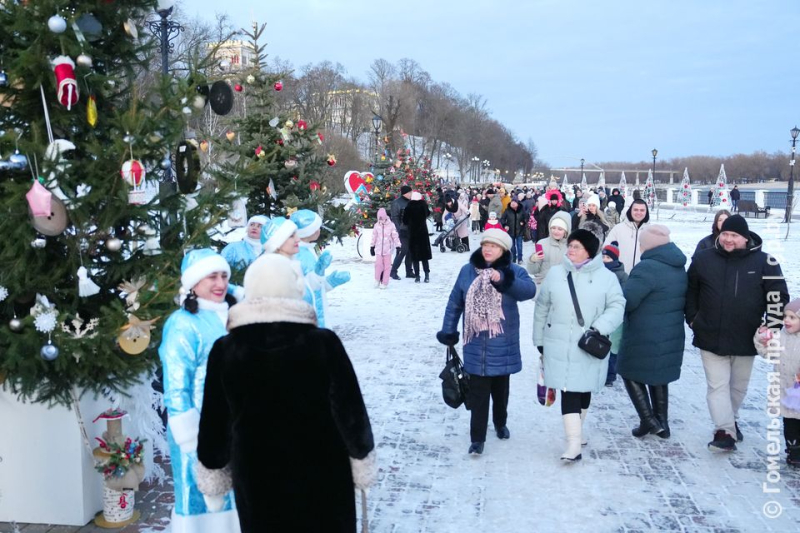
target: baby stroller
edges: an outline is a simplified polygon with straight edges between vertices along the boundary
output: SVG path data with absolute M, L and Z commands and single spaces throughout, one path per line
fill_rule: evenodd
M 444 231 L 438 235 L 434 242 L 434 246 L 438 246 L 441 252 L 445 252 L 447 247 L 448 248 L 453 251 L 460 253 L 467 251 L 467 247 L 456 235 L 456 229 L 463 224 L 468 223 L 470 216 L 466 215 L 462 219 L 455 221 L 453 216 L 446 217 L 443 225 Z

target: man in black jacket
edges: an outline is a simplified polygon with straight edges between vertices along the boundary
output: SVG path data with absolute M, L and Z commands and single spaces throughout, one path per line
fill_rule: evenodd
M 766 316 L 766 325 L 774 329 L 782 326 L 783 308 L 789 301 L 788 289 L 780 267 L 775 258 L 761 250 L 762 240 L 757 234 L 750 232 L 746 220 L 739 215 L 732 215 L 723 223 L 716 247 L 699 251 L 693 258 L 688 273 L 689 281 L 686 302 L 686 319 L 694 334 L 693 344 L 700 349 L 707 382 L 707 400 L 711 417 L 715 425 L 714 439 L 707 445 L 711 451 L 731 451 L 736 449 L 735 442 L 744 439 L 735 420 L 747 391 L 756 350 L 752 339 Z
M 732 212 L 738 212 L 738 203 L 741 197 L 741 194 L 739 190 L 738 185 L 733 188 L 730 193 L 730 197 L 732 205 Z
M 390 217 L 392 221 L 396 226 L 401 243 L 400 251 L 396 255 L 391 268 L 390 277 L 396 280 L 402 279 L 398 275 L 398 269 L 405 258 L 405 278 L 411 278 L 415 277 L 412 271 L 412 265 L 411 258 L 408 254 L 409 246 L 409 234 L 407 225 L 403 221 L 403 213 L 410 199 L 412 188 L 407 185 L 403 185 L 400 189 L 401 196 L 392 201 L 390 208 Z

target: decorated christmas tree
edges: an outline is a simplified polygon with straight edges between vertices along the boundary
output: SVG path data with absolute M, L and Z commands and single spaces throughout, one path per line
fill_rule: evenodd
M 652 170 L 649 170 L 642 198 L 647 204 L 649 209 L 653 209 L 655 207 L 657 200 L 656 195 L 656 191 L 653 178 Z
M 393 164 L 385 168 L 376 167 L 376 175 L 371 174 L 364 179 L 365 183 L 364 188 L 367 192 L 358 196 L 360 201 L 354 207 L 359 223 L 367 227 L 371 227 L 377 219 L 377 211 L 383 207 L 389 212 L 391 202 L 400 195 L 400 188 L 405 185 L 409 186 L 415 191 L 420 192 L 431 205 L 435 200 L 435 190 L 439 183 L 439 179 L 432 169 L 430 158 L 417 159 L 412 156 L 410 148 L 406 147 L 398 150 Z
M 353 222 L 351 214 L 344 209 L 331 203 L 332 192 L 322 185 L 323 175 L 336 165 L 336 155 L 320 151 L 325 136 L 295 111 L 281 110 L 276 104 L 275 93 L 283 90 L 285 73 L 268 73 L 263 70 L 265 59 L 264 47 L 260 41 L 266 25 L 254 25 L 251 31 L 243 30 L 254 52 L 254 60 L 249 68 L 228 76 L 228 81 L 244 101 L 243 114 L 231 121 L 228 129 L 216 143 L 216 151 L 219 162 L 213 174 L 220 179 L 236 178 L 238 190 L 247 191 L 247 212 L 252 215 L 263 214 L 272 217 L 288 216 L 298 209 L 309 209 L 319 212 L 323 219 L 323 233 L 318 242 L 324 244 L 334 237 L 341 237 L 349 232 Z
M 621 176 L 618 188 L 619 188 L 620 194 L 624 197 L 622 198 L 627 198 L 628 194 L 628 190 L 626 178 L 624 171 L 621 174 Z
M 601 171 L 600 175 L 599 175 L 597 187 L 598 190 L 603 189 L 605 189 L 606 186 L 605 175 L 603 171 Z
M 724 209 L 730 209 L 731 205 L 726 175 L 723 163 L 720 169 L 715 188 L 713 199 L 713 207 Z
M 587 179 L 585 174 L 586 173 L 582 174 L 582 178 L 580 184 L 580 188 L 584 193 L 588 190 L 588 186 Z
M 187 121 L 211 99 L 197 91 L 211 83 L 196 65 L 187 65 L 193 80 L 171 79 L 152 72 L 153 42 L 144 31 L 144 17 L 154 9 L 156 0 L 122 0 L 113 2 L 90 0 L 3 3 L 0 7 L 0 131 L 0 154 L 19 151 L 13 165 L 0 165 L 0 229 L 5 239 L 0 251 L 0 368 L 7 388 L 26 399 L 67 405 L 83 391 L 125 391 L 150 374 L 157 365 L 158 325 L 176 306 L 183 249 L 208 243 L 226 210 L 219 204 L 228 202 L 228 185 L 223 181 L 208 189 L 198 188 L 193 144 L 185 143 Z M 179 194 L 167 170 L 176 165 L 192 198 Z
M 684 171 L 683 177 L 678 195 L 677 202 L 684 207 L 690 206 L 692 199 L 692 190 L 688 170 L 688 166 Z
M 561 185 L 561 190 L 562 192 L 566 192 L 567 191 L 570 184 L 569 183 L 566 172 L 565 174 Z

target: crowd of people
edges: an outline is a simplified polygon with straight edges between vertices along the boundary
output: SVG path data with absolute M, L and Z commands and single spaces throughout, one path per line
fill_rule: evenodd
M 668 386 L 680 378 L 687 324 L 701 353 L 707 384 L 707 401 L 713 428 L 710 451 L 731 452 L 744 437 L 736 423 L 756 355 L 781 350 L 781 403 L 788 464 L 800 466 L 800 300 L 791 300 L 779 263 L 761 249 L 762 241 L 741 216 L 720 210 L 690 259 L 672 242 L 668 227 L 651 223 L 648 205 L 640 199 L 626 198 L 618 190 L 467 188 L 441 188 L 431 206 L 420 192 L 404 185 L 388 209 L 379 209 L 369 249 L 375 259 L 374 287 L 386 289 L 403 264 L 405 277 L 428 284 L 432 258 L 428 219 L 433 215 L 435 227 L 469 251 L 470 233 L 479 234 L 480 248 L 470 253 L 452 288 L 437 339 L 444 345 L 462 347 L 464 368 L 469 377 L 470 454 L 479 457 L 484 451 L 490 415 L 497 438 L 510 439 L 508 404 L 511 375 L 522 371 L 521 335 L 530 335 L 541 359 L 545 386 L 559 391 L 566 447 L 560 458 L 569 464 L 580 460 L 587 441 L 584 426 L 593 396 L 621 377 L 638 420 L 631 435 L 670 438 Z M 317 213 L 301 209 L 288 218 L 255 216 L 249 220 L 243 241 L 227 245 L 220 253 L 208 248 L 188 251 L 181 266 L 181 306 L 167 319 L 160 348 L 175 494 L 172 528 L 175 532 L 288 530 L 305 531 L 355 531 L 356 516 L 352 488 L 367 489 L 376 479 L 377 465 L 370 421 L 352 364 L 337 334 L 325 328 L 326 293 L 350 280 L 349 272 L 331 270 L 332 254 L 315 246 L 323 222 Z M 609 338 L 608 356 L 591 356 L 578 343 L 587 330 Z M 534 300 L 533 331 L 521 331 L 519 302 Z M 264 438 L 263 423 L 273 423 L 283 431 L 281 438 Z M 232 271 L 245 271 L 242 288 L 228 282 Z M 524 255 L 524 242 L 534 242 L 533 254 Z

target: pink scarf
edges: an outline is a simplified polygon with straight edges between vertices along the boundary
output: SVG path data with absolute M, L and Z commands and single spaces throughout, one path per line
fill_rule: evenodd
M 502 294 L 491 285 L 491 275 L 494 269 L 486 268 L 484 269 L 476 269 L 477 276 L 468 289 L 465 299 L 464 345 L 468 343 L 482 332 L 487 330 L 490 339 L 503 334 L 502 320 L 505 319 L 502 308 Z

